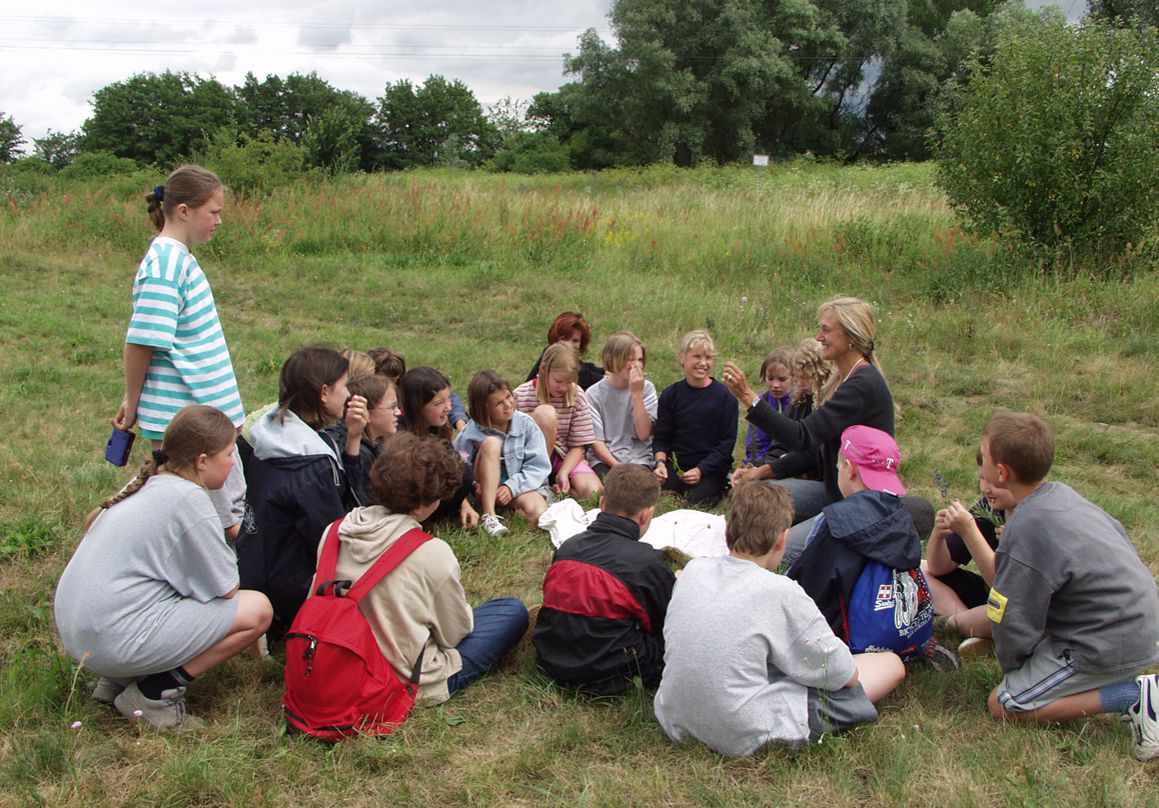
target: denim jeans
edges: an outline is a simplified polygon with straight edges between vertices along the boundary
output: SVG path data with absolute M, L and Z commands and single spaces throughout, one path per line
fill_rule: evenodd
M 527 629 L 529 622 L 528 610 L 520 600 L 512 598 L 497 598 L 474 608 L 474 630 L 460 642 L 457 648 L 462 660 L 462 669 L 447 680 L 448 691 L 452 695 L 463 689 L 499 663 L 503 656 L 520 641 Z

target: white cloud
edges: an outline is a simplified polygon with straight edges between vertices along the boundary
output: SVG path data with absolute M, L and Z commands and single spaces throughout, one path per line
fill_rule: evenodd
M 52 129 L 66 132 L 79 129 L 91 113 L 90 99 L 98 89 L 141 72 L 186 71 L 230 85 L 241 84 L 247 71 L 258 77 L 314 72 L 337 88 L 357 92 L 373 102 L 388 84 L 405 77 L 418 84 L 434 73 L 463 81 L 485 105 L 507 95 L 522 98 L 562 85 L 562 53 L 575 50 L 578 35 L 591 26 L 606 32 L 609 0 L 578 0 L 559 6 L 534 0 L 429 0 L 425 3 L 359 3 L 352 0 L 300 0 L 237 2 L 233 0 L 206 0 L 195 6 L 144 6 L 124 0 L 108 0 L 96 5 L 78 0 L 46 0 L 22 15 L 6 8 L 0 15 L 0 111 L 16 120 L 28 142 Z

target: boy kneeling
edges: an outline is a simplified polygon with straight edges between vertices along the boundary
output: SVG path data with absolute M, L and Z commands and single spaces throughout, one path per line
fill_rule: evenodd
M 655 714 L 668 735 L 678 742 L 692 736 L 724 756 L 748 755 L 770 742 L 798 744 L 878 719 L 874 703 L 896 688 L 906 676 L 902 660 L 892 652 L 853 654 L 835 635 L 811 598 L 795 582 L 775 572 L 783 556 L 792 515 L 791 499 L 785 489 L 750 481 L 734 489 L 732 511 L 726 526 L 727 557 L 699 558 L 689 562 L 675 588 L 665 624 L 665 669 L 654 703 Z
M 1159 756 L 1159 674 L 1139 675 L 1159 658 L 1159 599 L 1154 578 L 1139 558 L 1120 522 L 1064 484 L 1044 481 L 1053 461 L 1055 439 L 1044 420 L 1028 413 L 997 413 L 985 425 L 981 442 L 983 480 L 995 490 L 1001 508 L 1010 513 L 995 559 L 995 577 L 988 604 L 996 653 L 1005 676 L 987 702 L 993 719 L 1062 722 L 1101 712 L 1123 712 L 1132 724 L 1134 757 L 1143 761 Z

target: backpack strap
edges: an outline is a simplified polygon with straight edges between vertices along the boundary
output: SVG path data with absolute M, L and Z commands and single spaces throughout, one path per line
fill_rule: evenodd
M 327 583 L 331 583 L 335 576 L 337 558 L 339 546 L 338 533 L 344 518 L 340 518 L 331 523 L 324 535 L 322 552 L 319 557 L 316 573 L 316 580 Z M 324 583 L 316 594 L 322 594 Z
M 349 591 L 346 596 L 355 601 L 359 601 L 418 547 L 434 537 L 416 527 L 406 532 L 367 570 Z

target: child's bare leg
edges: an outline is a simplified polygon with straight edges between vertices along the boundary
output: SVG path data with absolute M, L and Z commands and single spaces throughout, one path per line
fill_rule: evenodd
M 239 602 L 238 610 L 229 634 L 209 649 L 182 666 L 188 674 L 195 677 L 238 654 L 255 643 L 268 629 L 273 616 L 272 606 L 264 594 L 249 590 L 240 590 L 235 595 Z
M 539 406 L 532 412 L 532 416 L 544 435 L 545 441 L 550 456 L 556 446 L 558 431 L 558 418 L 555 408 L 550 405 L 544 404 Z
M 547 503 L 543 496 L 537 491 L 531 491 L 520 495 L 513 500 L 513 503 L 531 524 L 537 526 L 539 518 L 547 509 Z
M 1099 690 L 1092 690 L 1060 698 L 1036 710 L 1026 711 L 1009 711 L 1003 708 L 999 699 L 1000 686 L 992 691 L 988 700 L 989 715 L 996 720 L 1008 720 L 1026 723 L 1051 723 L 1068 721 L 1101 713 L 1102 707 Z
M 492 515 L 496 515 L 496 497 L 499 485 L 501 452 L 502 443 L 499 437 L 489 436 L 484 439 L 477 453 L 474 465 L 474 474 L 479 486 L 479 496 L 483 513 Z
M 981 605 L 958 613 L 949 618 L 947 622 L 949 627 L 965 637 L 971 637 L 992 638 L 992 623 L 987 616 L 987 605 Z
M 858 671 L 859 681 L 871 702 L 875 703 L 898 687 L 905 678 L 905 667 L 900 657 L 892 652 L 866 652 L 853 655 Z
M 586 499 L 603 490 L 599 476 L 593 473 L 583 472 L 571 476 L 570 481 L 572 491 L 578 499 Z
M 926 561 L 922 559 L 921 566 L 922 572 L 926 579 L 936 614 L 949 617 L 964 611 L 968 608 L 953 589 L 929 573 L 926 565 Z

